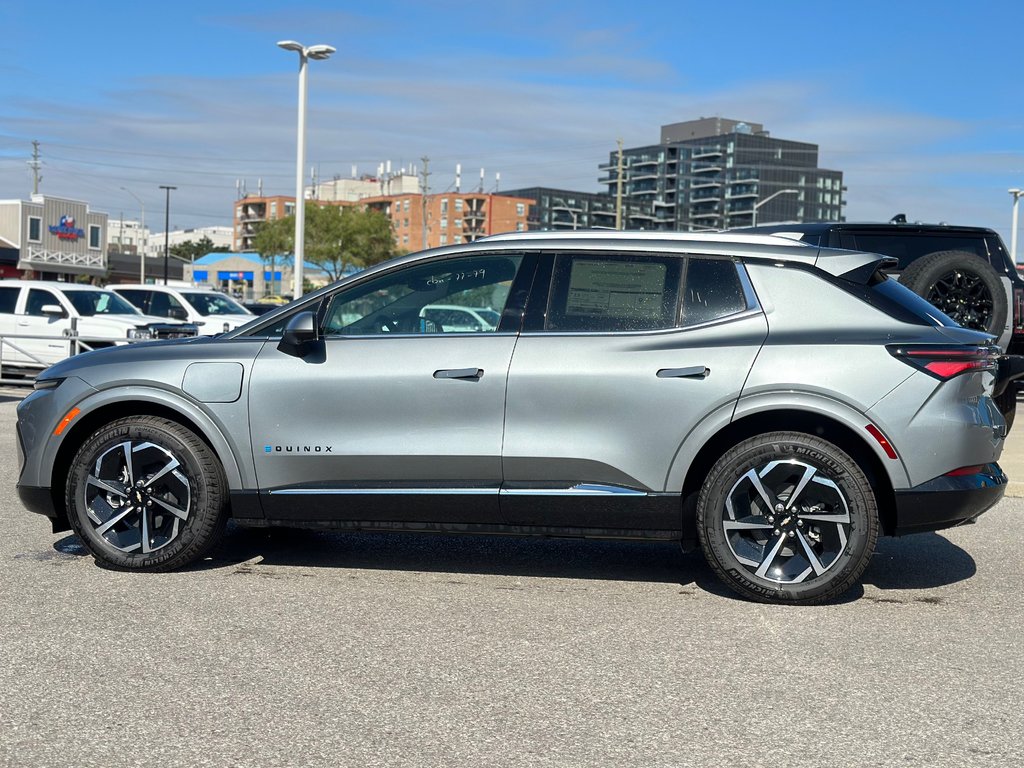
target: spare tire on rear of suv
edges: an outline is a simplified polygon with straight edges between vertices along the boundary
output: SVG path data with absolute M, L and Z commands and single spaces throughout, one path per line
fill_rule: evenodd
M 962 326 L 991 333 L 998 337 L 1003 333 L 1007 316 L 1008 304 L 1004 288 L 996 270 L 979 256 L 963 251 L 939 251 L 918 259 L 905 269 L 899 278 L 901 283 L 931 303 Z

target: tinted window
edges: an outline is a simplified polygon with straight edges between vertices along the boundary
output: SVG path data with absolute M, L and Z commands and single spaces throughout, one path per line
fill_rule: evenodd
M 324 328 L 324 335 L 361 335 L 458 332 L 493 332 L 497 327 L 478 322 L 472 313 L 459 308 L 488 310 L 501 315 L 522 257 L 488 255 L 446 260 L 438 260 L 397 270 L 339 292 L 329 301 Z M 443 316 L 432 311 L 441 307 L 448 311 Z
M 0 287 L 0 313 L 14 313 L 20 291 L 20 287 Z
M 146 311 L 146 306 L 145 302 L 148 292 L 143 290 L 131 289 L 120 289 L 116 292 L 128 301 L 141 311 Z
M 29 223 L 29 227 L 28 240 L 34 242 L 41 242 L 41 219 L 37 217 L 29 217 L 28 221 Z
M 958 324 L 927 301 L 893 278 L 888 278 L 872 286 L 870 290 L 882 298 L 882 302 L 871 302 L 895 318 L 902 321 L 934 326 L 956 327 Z
M 170 317 L 170 310 L 175 308 L 179 309 L 183 309 L 181 303 L 171 295 L 157 291 L 153 291 L 149 297 L 148 314 L 160 317 Z
M 545 329 L 553 331 L 578 331 L 597 332 L 658 330 L 675 326 L 678 313 L 678 290 L 682 258 L 626 254 L 588 255 L 559 255 L 555 262 Z
M 843 233 L 843 247 L 849 247 L 862 251 L 896 257 L 899 261 L 898 269 L 902 270 L 917 259 L 935 252 L 951 250 L 963 251 L 974 254 L 987 261 L 989 257 L 984 238 L 980 237 L 933 236 L 908 233 L 902 234 L 868 233 Z M 852 234 L 852 245 L 846 246 L 847 238 Z
M 28 296 L 25 313 L 29 315 L 38 316 L 44 316 L 42 310 L 42 306 L 53 305 L 61 306 L 57 297 L 49 291 L 40 289 L 30 289 Z
M 747 304 L 735 265 L 732 261 L 717 259 L 689 258 L 683 292 L 683 302 L 682 321 L 685 326 L 713 320 L 746 310 Z

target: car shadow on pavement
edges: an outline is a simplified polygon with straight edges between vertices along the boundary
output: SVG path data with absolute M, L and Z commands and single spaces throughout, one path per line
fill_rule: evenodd
M 337 568 L 493 575 L 662 582 L 678 584 L 692 583 L 709 571 L 699 553 L 683 554 L 676 542 L 661 543 L 508 537 L 504 536 L 395 533 L 348 533 L 290 529 L 251 529 L 232 527 L 206 567 L 222 567 L 227 563 L 241 564 L 257 558 L 262 566 Z
M 880 539 L 875 554 L 861 581 L 883 590 L 911 590 L 930 589 L 950 585 L 973 577 L 977 571 L 977 564 L 970 554 L 938 533 L 921 533 L 903 537 Z
M 257 572 L 261 566 L 277 569 L 327 568 L 497 575 L 501 576 L 580 579 L 667 583 L 694 587 L 717 596 L 741 600 L 718 579 L 699 552 L 683 553 L 675 542 L 641 542 L 400 533 L 346 533 L 286 528 L 245 528 L 231 524 L 224 538 L 212 555 L 184 570 L 203 571 L 235 567 L 235 572 Z M 926 590 L 970 579 L 978 569 L 970 554 L 938 534 L 929 533 L 906 537 L 881 539 L 861 582 L 883 590 Z M 79 538 L 71 534 L 55 542 L 54 549 L 66 555 L 89 555 Z M 837 602 L 852 602 L 864 596 L 864 586 L 856 585 Z

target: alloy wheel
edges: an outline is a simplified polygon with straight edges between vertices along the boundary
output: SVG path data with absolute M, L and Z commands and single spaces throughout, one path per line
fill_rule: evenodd
M 780 584 L 798 584 L 825 574 L 839 561 L 848 544 L 851 524 L 850 507 L 843 492 L 824 470 L 799 460 L 773 460 L 742 475 L 727 494 L 722 524 L 727 544 L 737 561 L 758 578 Z
M 151 553 L 165 547 L 177 538 L 183 522 L 189 518 L 192 492 L 191 484 L 179 460 L 165 448 L 150 441 L 125 441 L 107 448 L 96 459 L 92 470 L 82 487 L 84 509 L 95 533 L 109 545 L 125 553 Z
M 993 296 L 979 275 L 964 270 L 953 270 L 939 278 L 928 292 L 927 300 L 958 323 L 964 327 L 979 330 L 987 330 L 994 308 Z

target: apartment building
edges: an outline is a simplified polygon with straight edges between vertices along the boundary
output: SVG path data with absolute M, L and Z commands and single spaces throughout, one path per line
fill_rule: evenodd
M 529 187 L 501 193 L 512 197 L 525 198 L 532 201 L 528 222 L 528 230 L 615 229 L 617 204 L 615 196 L 611 194 L 565 190 L 546 187 Z M 649 228 L 653 218 L 653 208 L 649 200 L 623 198 L 621 213 L 621 228 L 640 230 Z
M 295 203 L 295 196 L 248 196 L 236 201 L 234 211 L 232 251 L 253 251 L 252 241 L 260 223 L 286 217 L 294 213 Z
M 786 221 L 844 221 L 842 171 L 819 168 L 817 144 L 780 139 L 770 136 L 761 124 L 715 117 L 695 120 L 661 126 L 660 144 L 622 150 L 621 166 L 617 150 L 610 152 L 608 163 L 600 165 L 600 183 L 607 185 L 609 194 L 615 195 L 621 179 L 623 199 L 642 202 L 651 206 L 649 229 L 688 231 L 730 228 Z
M 396 246 L 409 251 L 473 241 L 489 235 L 515 231 L 526 231 L 533 200 L 527 198 L 476 192 L 451 192 L 427 195 L 425 205 L 422 193 L 389 195 L 366 198 L 360 201 L 369 208 L 379 211 L 391 219 Z

